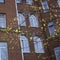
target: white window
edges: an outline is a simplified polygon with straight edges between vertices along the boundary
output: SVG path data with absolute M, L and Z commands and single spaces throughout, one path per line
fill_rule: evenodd
M 7 47 L 7 43 L 3 42 L 0 42 L 0 60 L 8 60 L 8 56 L 7 53 L 8 55 Z
M 48 12 L 49 8 L 48 4 L 46 0 L 44 0 L 42 3 L 42 7 L 44 11 L 44 12 Z
M 29 16 L 30 26 L 33 27 L 38 27 L 38 18 L 36 16 L 32 15 Z
M 35 51 L 37 53 L 44 53 L 44 49 L 43 44 L 40 38 L 36 36 L 34 37 L 33 38 Z
M 0 3 L 4 3 L 4 0 L 0 0 Z
M 18 19 L 19 17 L 18 21 L 18 25 L 21 26 L 26 26 L 26 22 L 25 17 L 23 14 L 19 13 L 18 14 Z
M 2 14 L 0 14 L 0 28 L 6 28 L 6 15 Z
M 32 5 L 33 4 L 33 0 L 26 0 L 26 4 Z
M 27 38 L 25 36 L 21 36 L 20 34 L 20 38 L 21 46 L 23 53 L 30 53 L 29 43 Z
M 23 1 L 21 0 L 15 0 L 18 2 L 16 3 L 21 3 Z
M 58 2 L 58 6 L 60 7 L 60 0 L 56 1 Z
M 60 60 L 60 47 L 56 47 L 55 49 L 54 47 L 55 57 L 56 55 L 56 60 Z
M 48 27 L 50 35 L 54 35 L 54 29 L 55 31 L 54 26 L 53 22 L 49 22 L 48 25 Z

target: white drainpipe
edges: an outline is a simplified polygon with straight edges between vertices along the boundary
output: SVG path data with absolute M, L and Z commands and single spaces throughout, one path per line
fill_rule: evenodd
M 16 0 L 15 1 L 16 11 L 17 18 L 16 18 L 18 22 L 18 10 Z M 21 48 L 22 56 L 22 60 L 24 60 L 24 56 L 23 52 L 22 47 Z M 20 26 L 17 27 L 20 29 Z M 20 41 L 20 46 L 21 46 L 21 42 Z

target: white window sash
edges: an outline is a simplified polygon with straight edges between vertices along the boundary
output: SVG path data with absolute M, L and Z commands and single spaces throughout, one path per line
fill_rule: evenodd
M 28 42 L 28 39 L 25 37 L 24 36 L 20 36 L 21 48 L 22 49 L 23 53 L 30 53 L 29 42 Z M 22 39 L 22 38 L 24 38 Z M 23 40 L 23 41 L 22 41 Z
M 42 5 L 44 12 L 47 12 L 49 8 L 48 4 L 45 0 L 43 3 L 42 1 Z M 46 5 L 46 6 L 45 7 L 45 5 Z
M 30 25 L 32 27 L 38 27 L 38 20 L 36 16 L 32 15 L 29 17 Z
M 54 29 L 55 31 L 53 22 L 49 22 L 51 23 L 48 23 L 48 27 L 50 35 L 54 35 Z
M 0 28 L 6 28 L 6 16 L 2 14 L 0 14 Z
M 20 26 L 26 26 L 26 20 L 24 16 L 22 16 L 24 15 L 19 13 L 19 17 L 18 24 Z
M 44 53 L 44 48 L 41 40 L 39 39 L 41 38 L 35 37 L 37 38 L 33 38 L 34 40 L 34 45 L 36 54 L 37 53 Z
M 0 60 L 4 60 L 2 59 L 8 60 L 7 49 L 7 45 L 4 43 L 0 42 Z M 5 55 L 5 53 L 6 53 L 6 54 Z

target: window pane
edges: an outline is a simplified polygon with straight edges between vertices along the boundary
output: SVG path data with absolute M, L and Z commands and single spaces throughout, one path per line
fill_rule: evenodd
M 31 4 L 29 5 L 33 4 L 33 0 L 26 0 L 26 4 Z
M 18 2 L 16 3 L 21 3 L 23 1 L 21 0 L 15 0 Z
M 18 18 L 19 18 L 18 23 L 19 26 L 26 26 L 26 21 L 24 15 L 20 13 L 17 14 L 19 15 Z
M 60 47 L 56 47 L 55 49 L 54 47 L 54 50 L 56 57 L 57 60 L 60 60 Z
M 42 5 L 44 12 L 48 12 L 49 9 L 47 1 L 43 1 L 42 4 Z
M 0 0 L 0 3 L 3 3 L 4 1 L 5 0 Z
M 21 47 L 23 52 L 25 53 L 29 53 L 30 52 L 28 39 L 24 36 L 20 36 Z
M 6 28 L 6 16 L 4 14 L 0 14 L 0 28 Z
M 51 23 L 48 23 L 48 27 L 50 35 L 54 35 L 54 29 L 55 31 L 53 22 L 49 22 Z
M 44 53 L 44 49 L 41 39 L 39 37 L 35 36 L 36 37 L 33 37 L 35 50 L 36 53 Z
M 8 60 L 7 49 L 7 43 L 3 42 L 0 42 L 0 60 Z
M 60 6 L 60 0 L 57 1 L 59 8 Z
M 38 27 L 38 20 L 36 16 L 32 15 L 30 17 L 29 15 L 30 26 L 33 27 Z

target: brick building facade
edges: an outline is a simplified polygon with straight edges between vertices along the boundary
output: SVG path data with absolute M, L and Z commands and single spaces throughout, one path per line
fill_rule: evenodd
M 48 0 L 0 0 L 0 60 L 59 60 L 60 58 L 60 31 L 59 33 L 60 29 L 60 1 L 58 0 L 50 0 L 52 1 Z

